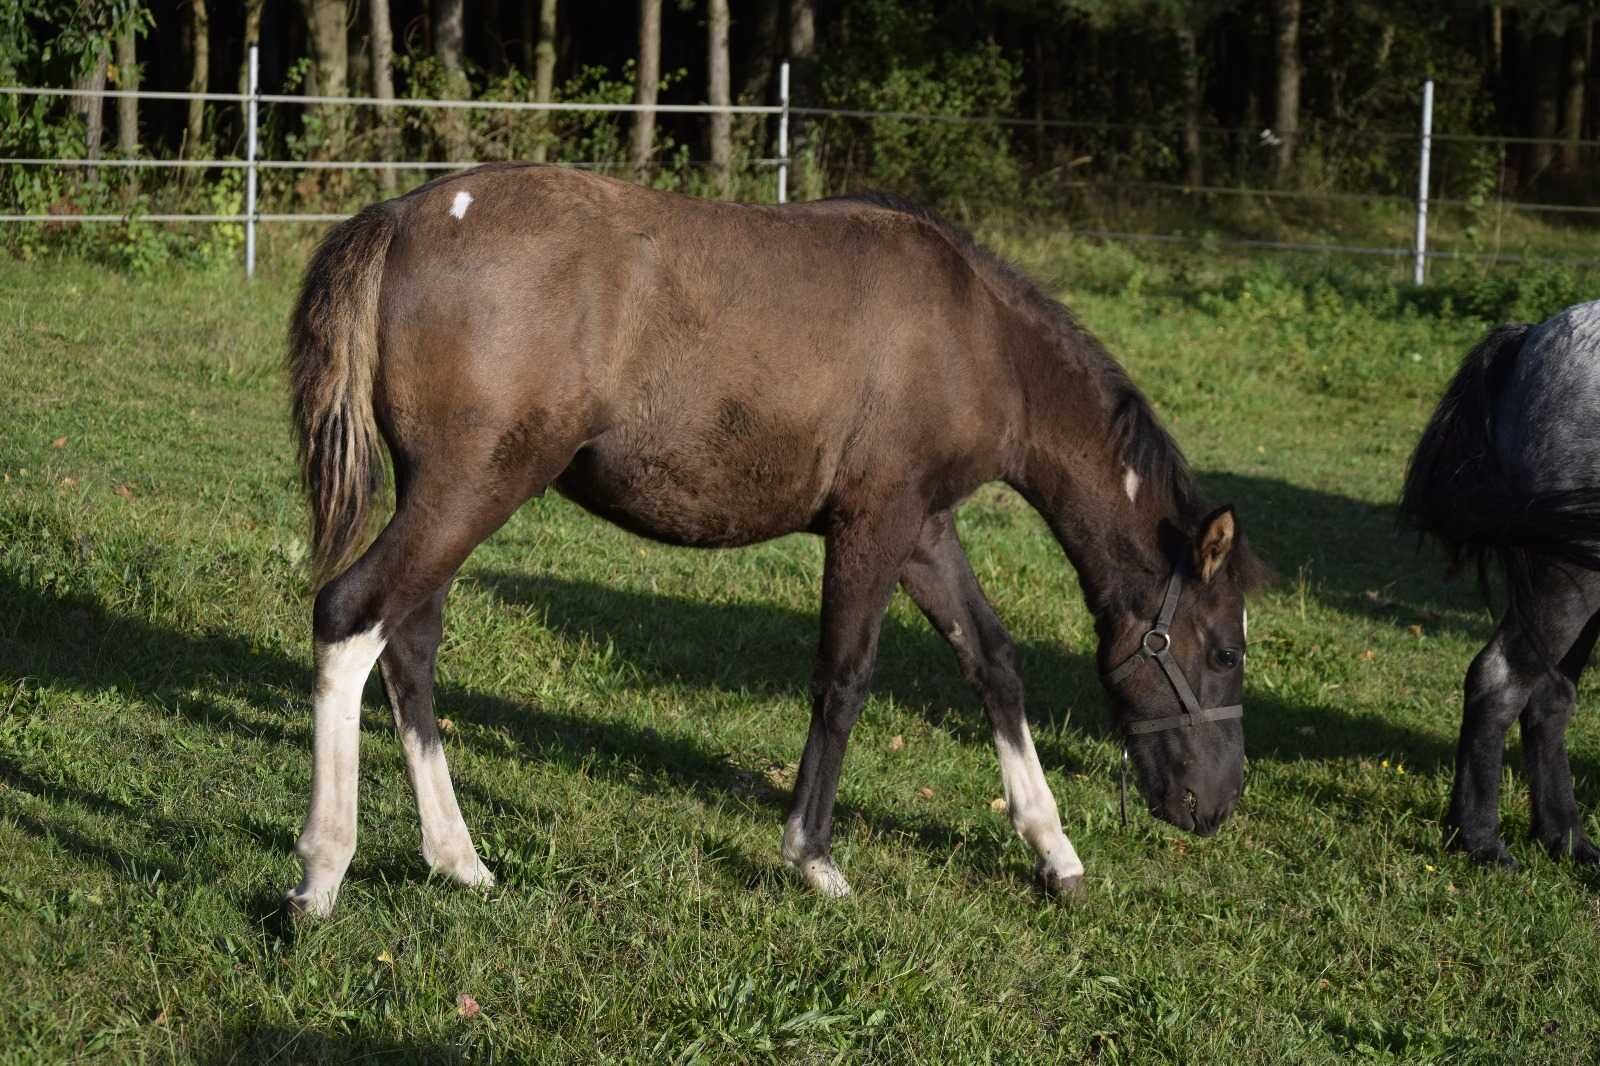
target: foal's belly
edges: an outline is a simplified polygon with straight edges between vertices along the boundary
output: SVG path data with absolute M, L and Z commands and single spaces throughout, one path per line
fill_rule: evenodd
M 591 512 L 641 536 L 676 545 L 704 547 L 739 547 L 813 527 L 827 494 L 821 449 L 776 437 L 754 442 L 662 439 L 613 432 L 583 447 L 553 485 L 560 493 Z

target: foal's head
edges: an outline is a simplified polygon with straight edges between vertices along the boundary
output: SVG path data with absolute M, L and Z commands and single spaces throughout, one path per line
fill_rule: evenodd
M 1261 567 L 1243 543 L 1232 508 L 1223 506 L 1184 530 L 1164 522 L 1161 530 L 1167 569 L 1131 565 L 1097 614 L 1100 667 L 1139 787 L 1153 815 L 1199 835 L 1211 835 L 1238 804 L 1243 785 L 1244 745 L 1240 718 L 1246 641 L 1245 595 Z

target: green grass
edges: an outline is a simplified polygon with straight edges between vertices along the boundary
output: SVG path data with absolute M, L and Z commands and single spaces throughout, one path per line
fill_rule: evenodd
M 990 805 L 1000 786 L 981 713 L 946 650 L 902 597 L 891 606 L 873 697 L 856 732 L 841 789 L 835 852 L 857 895 L 837 904 L 801 892 L 776 855 L 781 815 L 807 723 L 802 691 L 816 632 L 820 544 L 802 536 L 739 552 L 697 553 L 643 543 L 551 496 L 529 505 L 470 559 L 449 605 L 438 703 L 463 807 L 499 886 L 484 896 L 427 877 L 399 750 L 375 679 L 367 691 L 359 851 L 333 920 L 290 928 L 276 913 L 309 787 L 309 638 L 302 521 L 279 362 L 294 271 L 279 265 L 248 287 L 231 271 L 130 280 L 78 262 L 0 265 L 0 1060 L 397 1061 L 1316 1061 L 1589 1062 L 1600 1038 L 1600 878 L 1545 859 L 1527 842 L 1526 789 L 1510 774 L 1503 810 L 1523 871 L 1485 872 L 1440 851 L 1438 818 L 1448 791 L 1462 671 L 1491 624 L 1472 588 L 1440 584 L 1438 563 L 1394 535 L 1391 506 L 1409 448 L 1452 367 L 1494 314 L 1548 314 L 1568 289 L 1596 291 L 1595 277 L 1463 277 L 1414 295 L 1357 265 L 1315 261 L 1266 268 L 1200 259 L 1142 259 L 1040 236 L 1007 249 L 1057 288 L 1147 388 L 1216 499 L 1237 503 L 1248 535 L 1283 578 L 1253 605 L 1246 727 L 1252 760 L 1244 806 L 1217 838 L 1195 840 L 1139 814 L 1124 831 L 1116 817 L 1116 756 L 1091 658 L 1092 629 L 1070 569 L 1036 517 L 1010 492 L 988 487 L 961 512 L 961 527 L 980 577 L 1020 643 L 1040 752 L 1089 876 L 1086 895 L 1062 906 L 1033 892 L 1029 852 Z M 1588 687 L 1569 740 L 1589 833 L 1600 836 L 1600 736 Z

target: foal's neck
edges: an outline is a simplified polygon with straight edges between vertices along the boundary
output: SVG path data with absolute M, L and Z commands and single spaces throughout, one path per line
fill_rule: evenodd
M 1183 523 L 1172 477 L 1154 477 L 1130 464 L 1119 452 L 1123 428 L 1114 423 L 1130 416 L 1118 406 L 1135 404 L 1150 417 L 1136 417 L 1135 428 L 1155 427 L 1153 412 L 1107 357 L 1086 357 L 1069 338 L 1021 355 L 1020 380 L 1028 382 L 1022 401 L 1026 414 L 1020 461 L 1012 483 L 1044 518 L 1078 573 L 1089 606 L 1097 616 L 1106 605 L 1119 576 L 1131 568 L 1160 573 L 1172 566 L 1159 532 L 1164 519 L 1181 530 Z

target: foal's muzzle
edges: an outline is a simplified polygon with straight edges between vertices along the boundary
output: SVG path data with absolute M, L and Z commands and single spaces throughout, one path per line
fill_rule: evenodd
M 1129 737 L 1182 728 L 1195 728 L 1203 724 L 1243 718 L 1242 704 L 1202 708 L 1181 669 L 1171 654 L 1172 641 L 1170 629 L 1182 592 L 1183 568 L 1181 562 L 1173 567 L 1157 618 L 1141 639 L 1139 648 L 1103 675 L 1108 686 L 1117 686 L 1148 662 L 1154 662 L 1164 673 L 1182 708 L 1179 714 L 1128 722 L 1123 726 L 1124 739 L 1119 787 L 1119 812 L 1122 823 L 1126 827 L 1127 741 Z M 1211 835 L 1225 815 L 1209 813 L 1202 818 L 1195 818 L 1191 807 L 1192 830 L 1202 835 Z

